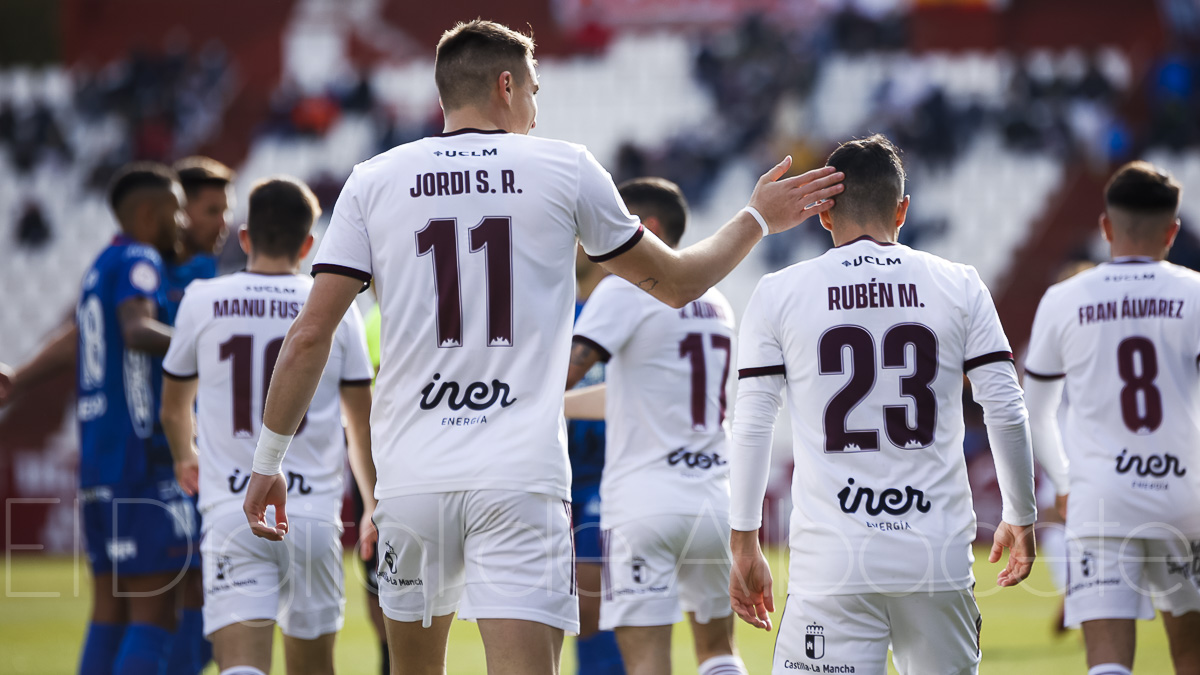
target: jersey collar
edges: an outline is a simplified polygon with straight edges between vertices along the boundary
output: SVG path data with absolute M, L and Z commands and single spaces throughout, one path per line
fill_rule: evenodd
M 507 131 L 502 129 L 484 130 L 473 128 L 464 128 L 449 132 L 443 132 L 435 135 L 438 137 L 450 137 L 469 133 L 484 134 L 507 134 Z
M 881 246 L 892 246 L 897 245 L 893 242 L 882 242 L 875 239 L 872 236 L 864 234 L 850 241 L 838 246 L 832 248 L 842 248 L 858 242 L 866 240 Z
M 1159 262 L 1159 261 L 1153 258 L 1145 256 L 1121 256 L 1112 259 L 1110 264 L 1149 264 Z

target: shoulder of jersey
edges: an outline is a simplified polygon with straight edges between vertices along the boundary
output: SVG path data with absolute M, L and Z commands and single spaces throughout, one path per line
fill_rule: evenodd
M 126 244 L 122 255 L 126 258 L 134 258 L 132 257 L 147 258 L 162 263 L 162 258 L 158 251 L 150 245 L 138 242 Z

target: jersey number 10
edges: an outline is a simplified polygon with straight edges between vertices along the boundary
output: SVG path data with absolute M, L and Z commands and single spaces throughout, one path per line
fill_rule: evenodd
M 231 369 L 233 434 L 235 438 L 254 438 L 251 407 L 253 383 L 253 335 L 232 335 L 230 339 L 220 345 L 220 361 L 231 360 Z M 280 337 L 268 342 L 263 352 L 263 361 L 262 398 L 264 412 L 267 395 L 275 366 L 285 338 Z M 299 434 L 305 427 L 306 415 L 302 419 L 295 433 Z

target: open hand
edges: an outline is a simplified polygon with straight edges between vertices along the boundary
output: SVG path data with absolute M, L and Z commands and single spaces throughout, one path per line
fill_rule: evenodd
M 373 520 L 373 509 L 366 508 L 359 524 L 359 546 L 361 559 L 368 562 L 374 554 L 375 548 L 378 537 L 378 532 Z
M 176 461 L 174 465 L 174 470 L 176 479 L 182 490 L 189 496 L 195 496 L 198 491 L 199 475 L 198 457 L 193 449 L 189 456 L 180 461 Z
M 730 578 L 730 595 L 732 608 L 744 621 L 755 627 L 770 631 L 771 625 L 770 612 L 774 611 L 771 570 L 761 551 L 755 546 L 753 551 L 739 552 L 735 551 L 732 559 L 733 563 Z
M 788 156 L 759 179 L 748 204 L 757 210 L 763 217 L 772 233 L 783 232 L 797 225 L 809 217 L 831 209 L 834 204 L 832 197 L 843 191 L 844 174 L 831 167 L 818 168 L 797 176 L 780 180 L 792 166 L 792 158 Z
M 1004 548 L 1009 549 L 1008 563 L 998 575 L 997 584 L 1002 587 L 1016 586 L 1029 576 L 1036 556 L 1033 525 L 1017 526 L 1001 522 L 995 533 L 993 546 L 989 556 L 989 563 L 996 563 L 1000 561 Z
M 273 541 L 281 541 L 288 530 L 288 524 L 285 508 L 287 485 L 282 473 L 268 476 L 251 471 L 251 476 L 246 492 L 243 509 L 252 531 L 256 536 Z M 274 506 L 275 526 L 270 525 L 266 518 L 266 510 L 268 506 Z

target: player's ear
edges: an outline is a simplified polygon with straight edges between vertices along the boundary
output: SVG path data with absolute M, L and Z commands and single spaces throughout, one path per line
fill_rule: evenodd
M 238 231 L 238 238 L 240 246 L 243 252 L 250 256 L 252 246 L 247 225 L 243 224 Z
M 819 217 L 822 227 L 828 231 L 832 232 L 833 223 L 832 218 L 830 211 L 825 211 L 821 213 L 820 212 Z
M 905 223 L 907 214 L 910 204 L 910 195 L 905 195 L 897 207 L 895 225 L 898 231 Z
M 1107 212 L 1102 212 L 1099 217 L 1099 222 L 1100 228 L 1105 240 L 1111 244 L 1113 240 L 1113 228 L 1111 220 L 1108 216 Z
M 300 248 L 299 253 L 299 259 L 304 259 L 309 253 L 315 242 L 315 237 L 311 234 L 309 234 Z
M 513 93 L 514 77 L 510 71 L 504 71 L 499 75 L 497 83 L 502 97 L 505 103 L 511 105 L 513 97 Z
M 1166 241 L 1166 248 L 1169 249 L 1173 246 L 1175 240 L 1181 228 L 1181 223 L 1180 219 L 1176 218 L 1170 228 L 1168 229 Z

